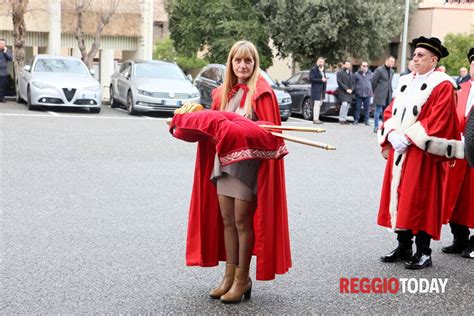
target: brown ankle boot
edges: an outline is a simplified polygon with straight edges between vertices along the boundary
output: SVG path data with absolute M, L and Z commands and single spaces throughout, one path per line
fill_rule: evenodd
M 236 264 L 226 264 L 225 273 L 220 285 L 209 293 L 209 296 L 213 299 L 218 299 L 223 295 L 228 292 L 232 285 L 234 280 L 236 268 Z
M 233 284 L 229 291 L 225 294 L 220 297 L 222 303 L 230 304 L 237 303 L 241 301 L 243 295 L 245 300 L 250 299 L 251 295 L 251 291 L 252 285 L 251 279 L 249 277 L 249 268 L 243 268 L 237 267 Z

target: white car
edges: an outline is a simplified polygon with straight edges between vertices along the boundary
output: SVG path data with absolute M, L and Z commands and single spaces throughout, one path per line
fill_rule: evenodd
M 26 102 L 29 110 L 41 107 L 51 106 L 56 107 L 74 107 L 89 108 L 90 112 L 98 114 L 101 110 L 102 100 L 100 83 L 92 77 L 93 71 L 88 70 L 86 66 L 80 59 L 73 57 L 66 57 L 47 55 L 36 55 L 24 68 L 19 75 L 17 83 L 17 102 Z
M 172 112 L 183 104 L 189 102 L 194 102 L 198 103 L 200 100 L 200 95 L 197 89 L 192 85 L 191 81 L 176 64 L 162 61 L 146 61 L 135 59 L 125 61 L 117 72 L 111 77 L 110 94 L 110 103 L 112 108 L 124 105 L 131 116 L 139 112 L 157 111 L 166 112 Z

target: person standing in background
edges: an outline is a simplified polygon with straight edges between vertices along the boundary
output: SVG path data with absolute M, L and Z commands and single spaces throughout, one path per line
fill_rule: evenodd
M 372 85 L 371 84 L 372 76 L 372 72 L 368 68 L 368 63 L 364 61 L 361 63 L 361 67 L 359 71 L 357 71 L 354 77 L 355 79 L 355 85 L 356 107 L 354 113 L 354 125 L 359 124 L 361 106 L 363 105 L 365 114 L 364 119 L 365 125 L 369 125 L 370 104 L 370 100 L 373 95 Z
M 380 116 L 388 105 L 389 105 L 392 99 L 392 81 L 394 74 L 393 67 L 395 63 L 395 58 L 392 56 L 390 56 L 385 59 L 385 64 L 378 67 L 374 72 L 372 79 L 372 87 L 374 95 L 373 103 L 375 104 L 374 125 L 374 132 L 377 132 L 378 129 Z
M 461 67 L 459 71 L 459 76 L 456 80 L 456 83 L 459 85 L 465 82 L 470 81 L 472 77 L 468 72 L 466 67 Z
M 414 70 L 414 64 L 413 60 L 409 60 L 411 61 L 409 62 L 406 70 L 399 75 L 402 76 L 412 73 Z
M 314 66 L 311 68 L 309 78 L 310 76 L 311 88 L 311 97 L 313 101 L 313 124 L 322 124 L 323 122 L 319 119 L 320 109 L 325 96 L 325 94 L 327 79 L 324 66 L 326 60 L 322 57 L 318 57 Z
M 0 102 L 5 103 L 5 99 L 4 99 L 7 92 L 8 86 L 8 62 L 12 61 L 12 59 L 13 59 L 11 54 L 6 46 L 6 42 L 4 39 L 0 39 Z
M 355 82 L 351 64 L 348 60 L 343 65 L 341 69 L 337 74 L 338 93 L 337 94 L 338 100 L 341 104 L 339 115 L 339 124 L 348 124 L 347 119 L 347 115 L 350 105 L 353 100 L 353 91 Z

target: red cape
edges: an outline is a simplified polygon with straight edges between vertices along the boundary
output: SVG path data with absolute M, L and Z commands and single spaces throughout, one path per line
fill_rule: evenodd
M 445 190 L 443 222 L 445 224 L 449 222 L 464 225 L 474 229 L 474 172 L 469 166 L 467 161 L 458 159 L 453 167 L 446 163 L 446 175 L 444 183 Z M 467 81 L 460 85 L 461 89 L 457 91 L 458 100 L 456 110 L 461 129 L 464 130 L 468 117 L 465 116 L 467 101 L 471 87 L 472 81 Z
M 284 161 L 280 160 L 262 160 L 258 173 L 258 180 L 257 207 L 254 217 L 255 243 L 253 253 L 257 258 L 256 263 L 256 280 L 271 280 L 275 278 L 275 274 L 285 274 L 291 266 L 291 258 L 289 236 L 284 167 Z M 218 265 L 219 261 L 226 261 L 224 244 L 222 219 L 220 213 L 215 185 L 209 180 L 213 169 L 216 146 L 210 140 L 200 140 L 198 145 L 195 168 L 193 188 L 190 205 L 186 251 L 186 264 L 190 266 L 199 266 L 208 267 Z M 277 100 L 271 88 L 264 79 L 260 76 L 252 102 L 253 108 L 259 120 L 269 121 L 276 125 L 281 125 L 280 115 Z M 212 110 L 218 110 L 220 101 L 221 86 L 213 91 L 213 99 Z

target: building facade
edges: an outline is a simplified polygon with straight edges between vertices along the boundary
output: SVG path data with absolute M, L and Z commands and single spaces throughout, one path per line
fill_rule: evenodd
M 96 57 L 96 76 L 100 81 L 103 88 L 103 94 L 107 99 L 110 82 L 110 77 L 114 71 L 116 60 L 135 58 L 151 59 L 155 42 L 168 34 L 168 21 L 163 0 L 103 0 L 101 1 L 83 1 L 88 5 L 84 15 L 83 31 L 85 35 L 86 50 L 90 50 L 101 13 L 116 5 L 116 9 L 109 24 L 103 29 L 99 52 Z M 27 32 L 25 38 L 25 61 L 29 60 L 35 54 L 50 54 L 81 57 L 75 34 L 77 22 L 77 14 L 75 6 L 75 0 L 29 0 L 25 20 Z M 0 38 L 4 38 L 10 48 L 13 41 L 12 32 L 13 28 L 10 5 L 4 1 L 0 6 Z

